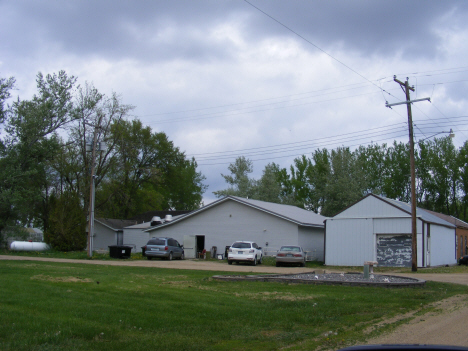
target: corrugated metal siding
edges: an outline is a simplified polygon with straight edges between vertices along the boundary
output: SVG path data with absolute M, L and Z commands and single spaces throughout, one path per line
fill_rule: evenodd
M 430 230 L 430 265 L 435 266 L 449 264 L 454 264 L 457 262 L 455 257 L 455 229 L 453 229 L 435 225 L 431 225 Z
M 225 246 L 231 245 L 234 241 L 241 240 L 255 241 L 260 246 L 266 249 L 277 249 L 283 245 L 298 245 L 298 226 L 295 224 L 266 213 L 238 203 L 233 201 L 227 201 L 220 204 L 189 218 L 174 224 L 149 232 L 150 237 L 159 236 L 168 236 L 173 237 L 182 243 L 184 235 L 205 235 L 205 247 L 208 251 L 213 246 L 217 246 L 218 250 L 224 252 Z
M 375 260 L 375 241 L 373 233 L 373 223 L 372 219 L 333 219 L 327 220 L 325 265 L 352 266 L 362 266 L 365 261 L 371 261 Z
M 95 235 L 93 238 L 93 250 L 108 250 L 108 245 L 117 245 L 117 239 L 116 232 L 105 226 L 95 221 L 94 230 Z
M 319 229 L 304 227 L 299 227 L 299 245 L 303 247 L 304 251 L 311 252 L 314 258 L 315 259 L 323 262 L 324 258 L 324 234 L 323 229 Z
M 397 234 L 404 233 L 412 233 L 411 222 L 411 217 L 408 218 L 378 218 L 374 219 L 374 233 L 381 234 L 389 234 L 393 233 Z M 422 233 L 422 221 L 417 220 L 417 233 Z
M 334 219 L 341 218 L 367 218 L 390 217 L 411 217 L 410 215 L 395 207 L 373 196 L 368 196 L 359 202 L 355 204 L 349 208 L 335 216 Z
M 124 229 L 124 233 L 123 242 L 124 245 L 128 245 L 133 247 L 132 252 L 142 252 L 141 247 L 147 244 L 148 241 L 150 237 L 149 236 L 148 232 L 144 232 L 140 229 Z

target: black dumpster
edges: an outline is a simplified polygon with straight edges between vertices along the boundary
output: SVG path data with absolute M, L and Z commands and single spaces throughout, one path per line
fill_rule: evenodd
M 109 251 L 110 257 L 115 258 L 130 258 L 131 254 L 132 247 L 130 246 L 116 245 L 110 245 L 112 246 L 107 246 L 109 247 Z
M 230 246 L 225 246 L 225 251 L 224 258 L 227 259 L 228 257 L 228 253 Z

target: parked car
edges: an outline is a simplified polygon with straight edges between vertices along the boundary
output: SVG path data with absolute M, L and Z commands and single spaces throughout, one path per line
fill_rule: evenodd
M 255 242 L 247 241 L 235 241 L 228 250 L 228 264 L 243 262 L 251 262 L 254 266 L 262 263 L 263 256 L 263 252 L 262 248 L 258 246 Z
M 463 264 L 468 265 L 468 255 L 464 255 L 466 256 L 461 256 L 459 259 L 458 264 L 461 265 Z
M 284 264 L 297 264 L 302 267 L 306 266 L 305 265 L 306 259 L 306 255 L 301 246 L 282 246 L 276 255 L 276 266 L 278 267 Z
M 183 246 L 180 245 L 177 240 L 171 238 L 163 237 L 159 237 L 150 239 L 146 245 L 142 249 L 143 255 L 147 257 L 150 261 L 153 257 L 158 258 L 165 258 L 171 260 L 174 258 L 184 259 L 184 253 Z

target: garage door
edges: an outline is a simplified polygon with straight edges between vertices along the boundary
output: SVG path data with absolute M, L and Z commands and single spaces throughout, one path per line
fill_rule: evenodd
M 377 260 L 379 266 L 398 267 L 411 267 L 412 261 L 411 257 L 412 249 L 412 244 L 411 235 L 405 234 L 400 235 L 377 235 Z

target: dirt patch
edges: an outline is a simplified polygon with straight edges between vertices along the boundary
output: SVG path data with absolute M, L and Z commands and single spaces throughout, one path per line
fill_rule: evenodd
M 316 299 L 320 295 L 313 296 L 315 295 L 302 296 L 295 294 L 289 293 L 275 292 L 259 292 L 257 293 L 246 293 L 242 294 L 236 293 L 232 293 L 237 297 L 244 297 L 252 299 L 269 300 L 283 300 L 292 301 L 307 300 L 311 300 Z
M 91 283 L 94 281 L 89 278 L 69 277 L 55 277 L 44 275 L 40 274 L 42 275 L 36 275 L 31 277 L 30 279 L 34 280 L 38 280 L 56 282 L 60 282 L 87 283 Z

